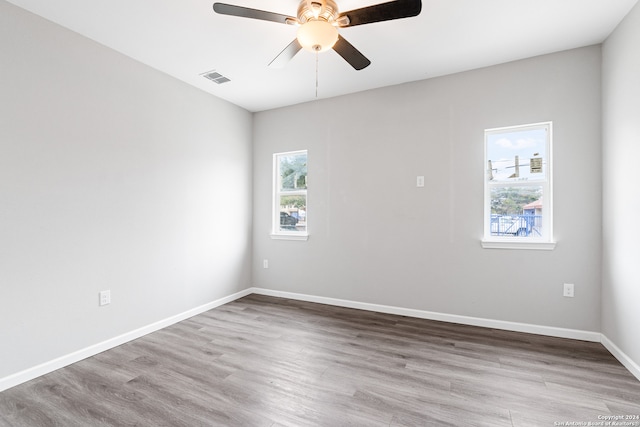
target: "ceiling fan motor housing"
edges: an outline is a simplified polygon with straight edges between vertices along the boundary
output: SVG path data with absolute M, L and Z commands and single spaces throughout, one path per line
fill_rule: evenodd
M 302 0 L 299 5 L 297 13 L 298 20 L 301 25 L 309 21 L 316 20 L 322 20 L 334 25 L 339 13 L 337 5 L 333 0 L 323 0 L 319 1 L 309 0 Z

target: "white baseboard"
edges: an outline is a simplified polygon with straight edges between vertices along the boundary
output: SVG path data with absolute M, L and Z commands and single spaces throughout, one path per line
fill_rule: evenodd
M 618 347 L 603 334 L 601 334 L 601 342 L 606 349 L 624 366 L 640 381 L 640 366 L 630 358 Z
M 258 288 L 252 288 L 251 293 L 338 306 L 425 319 L 468 325 L 519 332 L 602 343 L 609 352 L 640 381 L 640 366 L 629 357 L 604 335 L 598 332 L 553 327 L 472 317 L 449 314 L 367 303 L 295 293 Z
M 151 333 L 212 309 L 248 295 L 252 293 L 251 289 L 247 289 L 211 302 L 170 317 L 121 335 L 55 359 L 25 370 L 0 379 L 0 392 L 20 384 L 51 372 L 77 362 Z
M 391 306 L 367 303 L 287 292 L 258 288 L 252 288 L 252 293 L 324 304 L 404 316 L 432 320 L 504 330 L 529 333 L 541 335 L 597 342 L 601 342 L 601 334 L 597 332 L 553 327 L 472 317 Z
M 233 301 L 253 293 L 263 295 L 358 309 L 418 318 L 519 332 L 596 342 L 601 342 L 613 356 L 617 359 L 636 377 L 640 380 L 640 366 L 631 359 L 606 337 L 602 333 L 587 331 L 552 327 L 464 316 L 353 301 L 259 288 L 254 288 L 247 289 L 176 315 L 91 346 L 0 379 L 0 392 L 20 384 L 133 340 L 204 312 Z

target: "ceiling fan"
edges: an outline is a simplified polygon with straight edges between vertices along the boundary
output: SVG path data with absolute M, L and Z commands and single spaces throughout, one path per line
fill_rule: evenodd
M 269 21 L 298 26 L 297 37 L 268 64 L 273 67 L 282 67 L 290 60 L 303 48 L 313 52 L 321 52 L 332 48 L 356 70 L 361 70 L 372 63 L 359 51 L 339 34 L 338 28 L 342 28 L 409 17 L 417 16 L 420 12 L 422 7 L 421 0 L 396 0 L 340 13 L 334 0 L 301 0 L 297 13 L 297 18 L 276 13 L 222 3 L 214 3 L 213 8 L 216 13 L 247 18 Z

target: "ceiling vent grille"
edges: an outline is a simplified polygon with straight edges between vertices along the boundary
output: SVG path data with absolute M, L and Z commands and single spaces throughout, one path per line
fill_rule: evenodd
M 220 84 L 225 83 L 230 81 L 230 79 L 226 77 L 215 71 L 210 71 L 202 74 L 200 74 L 204 77 L 216 83 L 216 84 Z

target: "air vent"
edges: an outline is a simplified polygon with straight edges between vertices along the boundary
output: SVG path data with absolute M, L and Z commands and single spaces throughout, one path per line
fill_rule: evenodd
M 218 84 L 220 84 L 225 83 L 230 81 L 230 79 L 226 77 L 215 71 L 211 71 L 201 74 L 204 77 Z

